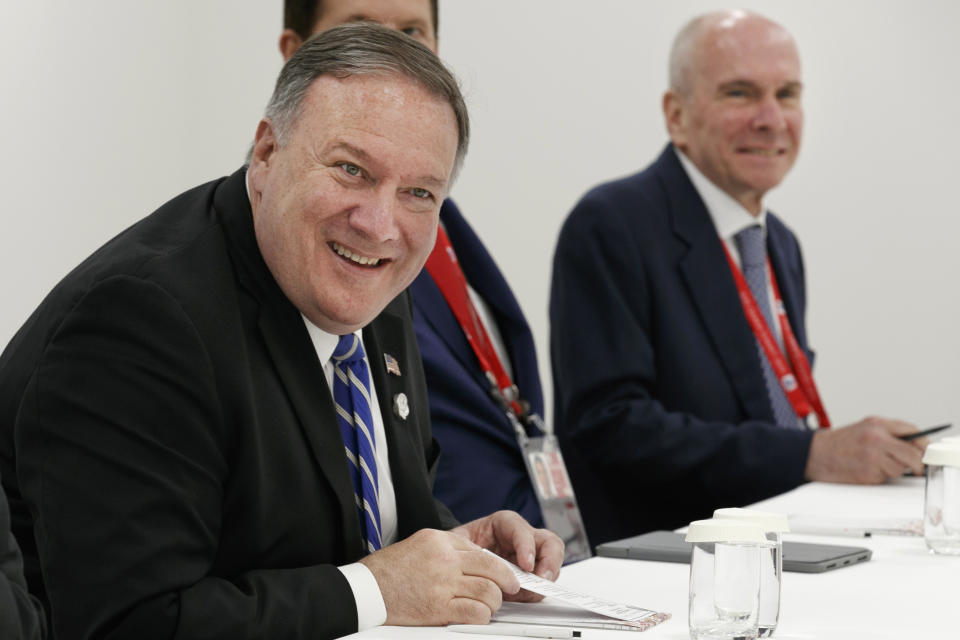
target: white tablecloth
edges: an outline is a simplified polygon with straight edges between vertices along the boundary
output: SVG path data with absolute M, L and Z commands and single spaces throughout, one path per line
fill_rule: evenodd
M 784 573 L 780 624 L 774 637 L 783 640 L 838 639 L 891 639 L 942 638 L 960 639 L 960 557 L 930 555 L 921 537 L 877 536 L 866 538 L 815 535 L 789 534 L 784 539 L 863 546 L 874 550 L 870 562 L 817 574 Z M 687 625 L 688 565 L 602 558 L 595 558 L 564 568 L 558 582 L 579 591 L 672 614 L 672 619 L 646 632 L 584 630 L 584 639 L 681 640 L 689 637 Z M 753 506 L 759 509 L 806 516 L 841 517 L 845 520 L 861 518 L 866 522 L 895 518 L 920 519 L 923 513 L 923 479 L 907 478 L 886 485 L 870 487 L 812 483 Z M 379 627 L 349 637 L 367 639 L 386 638 L 467 640 L 472 637 L 509 640 L 508 636 L 469 636 L 438 628 Z

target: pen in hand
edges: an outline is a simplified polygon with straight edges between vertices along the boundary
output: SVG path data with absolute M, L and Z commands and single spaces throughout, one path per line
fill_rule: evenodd
M 953 424 L 945 424 L 936 426 L 911 433 L 897 436 L 900 439 L 904 441 L 911 441 L 921 437 L 924 437 L 950 428 Z

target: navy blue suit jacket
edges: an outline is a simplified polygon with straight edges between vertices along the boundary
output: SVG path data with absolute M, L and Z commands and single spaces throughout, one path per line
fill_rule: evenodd
M 500 509 L 514 509 L 535 526 L 542 526 L 542 517 L 513 429 L 504 413 L 490 395 L 489 385 L 459 324 L 433 279 L 425 268 L 411 286 L 414 304 L 414 325 L 426 375 L 429 396 L 432 431 L 442 450 L 433 493 L 462 521 L 469 521 Z M 441 210 L 440 216 L 467 280 L 489 306 L 494 316 L 512 363 L 514 378 L 522 398 L 530 402 L 533 411 L 543 415 L 543 401 L 533 337 L 521 310 L 506 281 L 480 240 L 451 200 L 446 200 Z
M 563 226 L 555 256 L 550 306 L 552 359 L 556 402 L 555 422 L 590 538 L 594 544 L 651 530 L 677 527 L 711 514 L 716 507 L 741 506 L 790 489 L 802 483 L 811 432 L 774 427 L 756 342 L 744 316 L 720 238 L 703 203 L 670 145 L 652 165 L 640 173 L 599 186 L 583 196 Z M 804 279 L 800 248 L 793 234 L 773 215 L 767 215 L 768 251 L 790 320 L 800 345 L 808 349 L 803 319 L 805 304 Z

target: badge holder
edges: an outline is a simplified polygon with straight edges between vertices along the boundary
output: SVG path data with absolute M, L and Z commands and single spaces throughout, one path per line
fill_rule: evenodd
M 543 436 L 529 437 L 525 428 L 512 410 L 507 408 L 506 413 L 515 430 L 527 470 L 539 504 L 546 528 L 558 535 L 565 544 L 564 565 L 591 557 L 592 553 L 576 500 L 575 494 L 566 469 L 556 436 L 546 432 L 542 418 L 535 413 L 527 413 L 524 417 L 526 422 L 538 428 Z

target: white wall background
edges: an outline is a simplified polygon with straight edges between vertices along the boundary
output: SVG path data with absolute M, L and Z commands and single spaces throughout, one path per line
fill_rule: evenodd
M 770 0 L 747 4 L 784 24 L 797 38 L 804 64 L 806 135 L 799 163 L 768 202 L 797 231 L 805 250 L 808 279 L 808 329 L 818 356 L 815 372 L 833 421 L 844 424 L 869 412 L 904 417 L 923 425 L 960 420 L 960 309 L 957 201 L 960 97 L 958 82 L 960 4 L 947 0 Z M 5 344 L 48 290 L 72 267 L 104 241 L 175 194 L 239 167 L 281 62 L 275 43 L 281 27 L 281 0 L 118 0 L 9 2 L 0 3 L 0 195 L 0 344 Z M 693 14 L 720 6 L 697 0 L 442 0 L 440 22 L 440 52 L 462 79 L 472 113 L 475 136 L 466 166 L 453 194 L 511 281 L 536 334 L 546 390 L 550 394 L 547 306 L 552 252 L 558 228 L 574 203 L 591 185 L 645 167 L 667 141 L 658 105 L 665 83 L 667 51 L 674 32 Z

